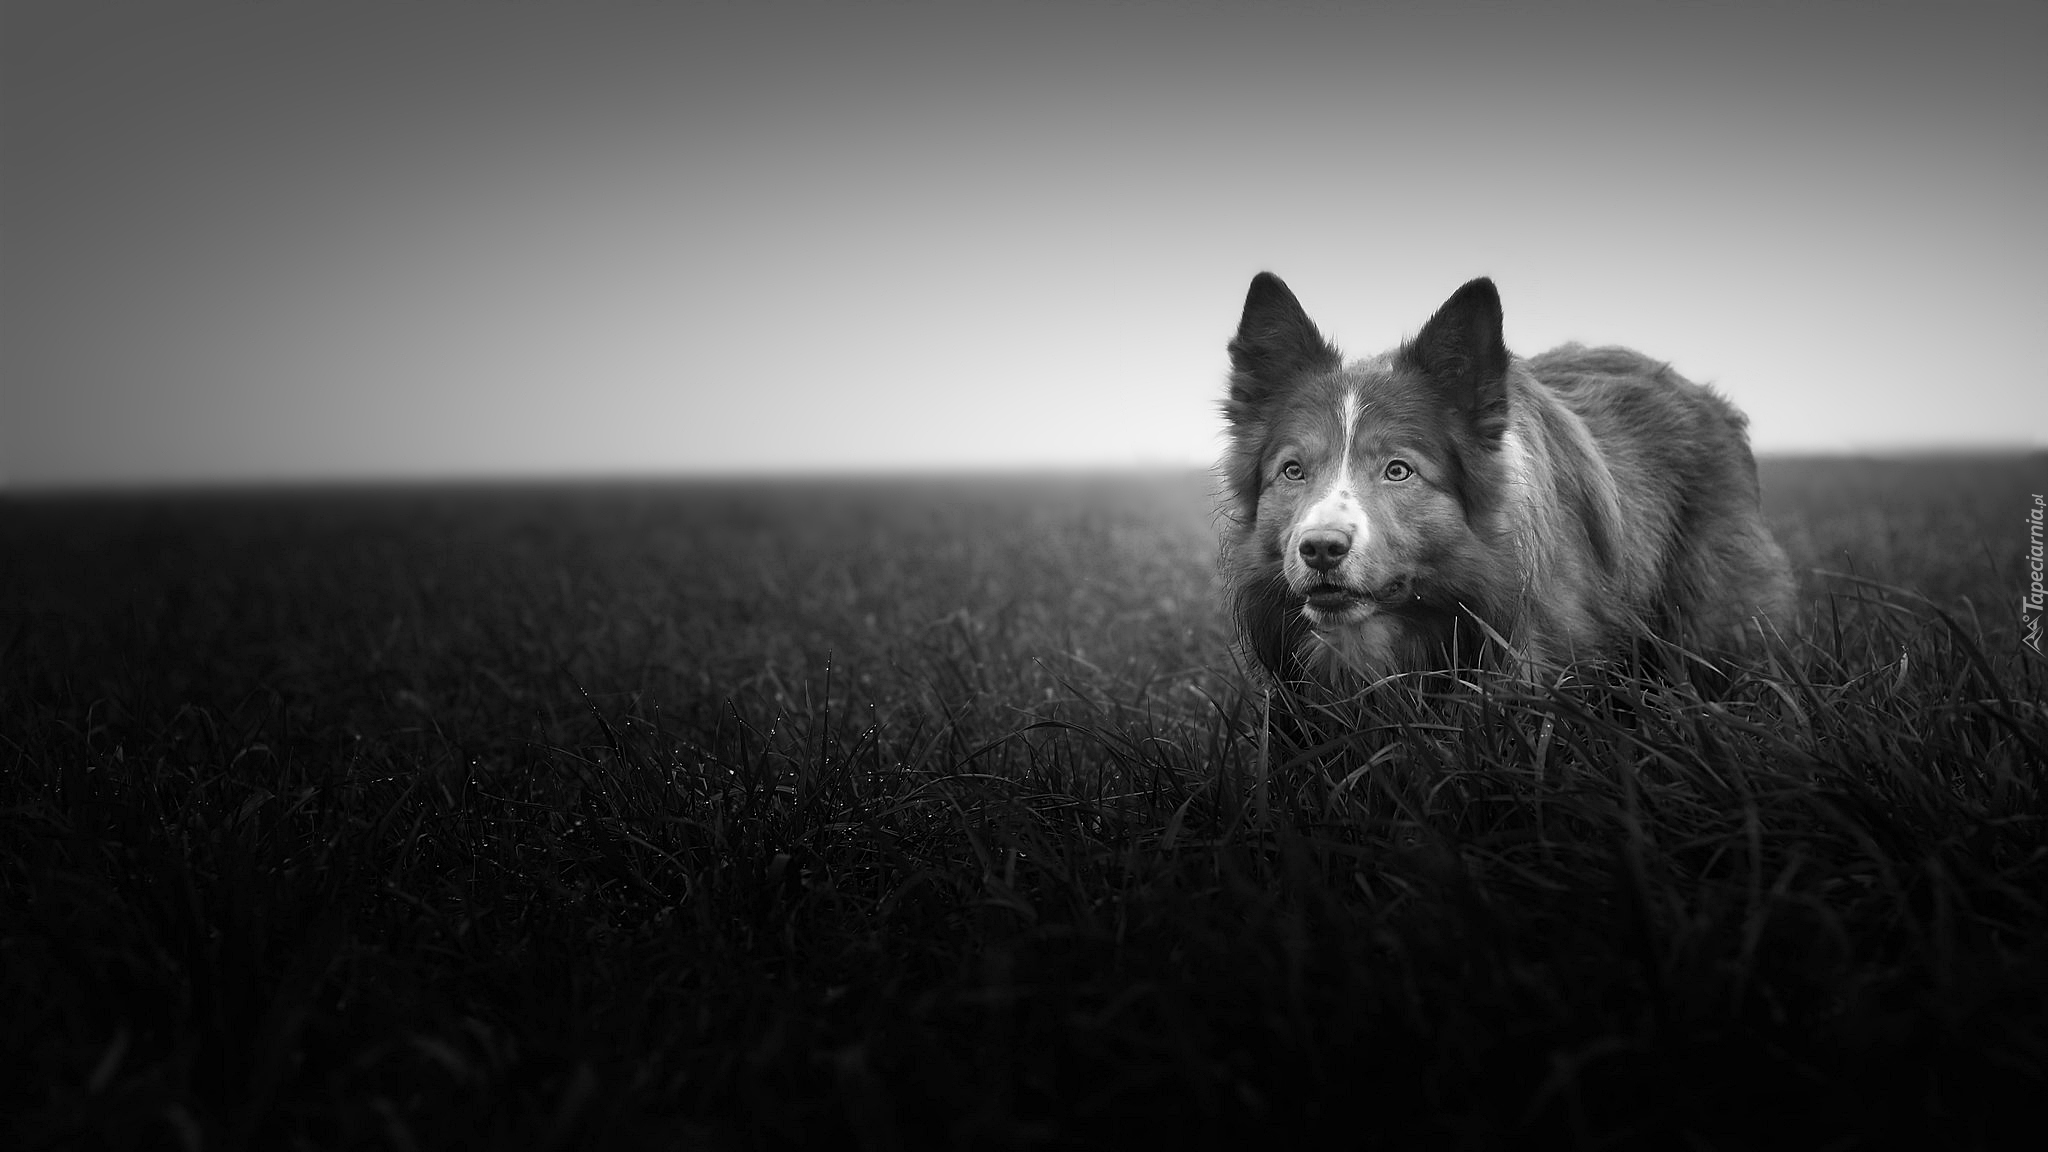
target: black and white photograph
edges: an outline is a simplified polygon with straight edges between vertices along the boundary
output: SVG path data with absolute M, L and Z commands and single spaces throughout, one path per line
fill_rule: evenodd
M 488 1149 L 2008 1149 L 2037 1139 L 2048 1082 L 2048 354 L 2048 6 L 2014 2 L 1103 0 L 0 0 L 0 1145 L 27 1150 Z

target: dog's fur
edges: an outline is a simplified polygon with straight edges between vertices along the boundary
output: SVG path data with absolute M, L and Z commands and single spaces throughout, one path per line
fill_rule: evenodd
M 1345 365 L 1280 278 L 1265 272 L 1253 279 L 1230 354 L 1233 369 L 1225 405 L 1231 443 L 1221 467 L 1228 494 L 1222 571 L 1247 654 L 1279 679 L 1355 685 L 1393 673 L 1500 663 L 1527 669 L 1616 654 L 1648 634 L 1704 651 L 1727 652 L 1788 618 L 1793 594 L 1787 561 L 1765 525 L 1743 416 L 1716 393 L 1631 350 L 1567 345 L 1524 362 L 1503 345 L 1500 299 L 1490 279 L 1472 280 L 1450 297 L 1413 340 L 1391 352 Z

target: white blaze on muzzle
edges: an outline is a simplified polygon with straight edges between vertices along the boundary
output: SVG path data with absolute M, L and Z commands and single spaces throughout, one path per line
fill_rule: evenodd
M 1312 570 L 1333 571 L 1336 565 L 1329 564 L 1364 546 L 1370 533 L 1364 510 L 1354 486 L 1350 459 L 1355 428 L 1361 412 L 1357 396 L 1347 389 L 1339 404 L 1338 423 L 1342 430 L 1338 471 L 1329 485 L 1309 503 L 1297 519 L 1290 543 L 1289 567 L 1300 565 Z M 1323 558 L 1319 565 L 1314 557 Z

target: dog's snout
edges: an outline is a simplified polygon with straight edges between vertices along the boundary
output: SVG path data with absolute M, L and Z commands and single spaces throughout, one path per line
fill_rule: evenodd
M 1327 572 L 1337 567 L 1351 548 L 1351 535 L 1338 529 L 1320 528 L 1304 532 L 1300 538 L 1299 551 L 1306 564 L 1316 572 Z

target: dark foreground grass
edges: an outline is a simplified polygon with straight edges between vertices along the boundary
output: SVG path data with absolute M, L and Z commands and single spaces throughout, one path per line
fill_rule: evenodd
M 2048 832 L 2042 825 L 2048 667 L 2017 642 L 2024 504 L 2048 472 L 2039 461 L 1778 464 L 1766 473 L 1774 520 L 1810 575 L 1811 619 L 1778 653 L 1720 682 L 1674 656 L 1656 677 L 1585 668 L 1538 686 L 1483 679 L 1326 704 L 1264 701 L 1233 669 L 1209 587 L 1214 539 L 1203 481 L 799 485 L 15 501 L 1 512 L 0 971 L 6 1140 L 12 1147 L 1070 1147 L 1573 1143 L 1585 1147 L 1995 1147 L 2048 1093 Z

